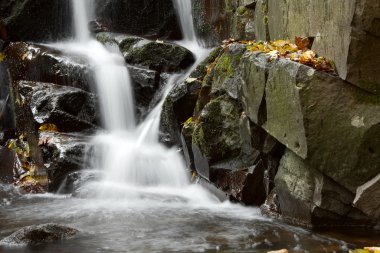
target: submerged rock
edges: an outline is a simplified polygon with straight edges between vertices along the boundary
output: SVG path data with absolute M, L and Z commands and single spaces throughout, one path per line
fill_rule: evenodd
M 79 231 L 76 229 L 66 226 L 57 224 L 49 223 L 50 224 L 34 225 L 25 227 L 15 232 L 9 236 L 1 240 L 0 243 L 1 246 L 10 247 L 16 247 L 42 244 L 71 238 L 76 235 Z

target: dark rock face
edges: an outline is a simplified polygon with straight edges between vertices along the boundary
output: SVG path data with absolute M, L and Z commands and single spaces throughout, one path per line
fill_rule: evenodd
M 80 170 L 84 167 L 85 151 L 89 148 L 88 137 L 78 134 L 66 134 L 50 132 L 41 132 L 39 146 L 41 150 L 45 165 L 47 165 L 47 169 L 49 180 L 49 191 L 56 192 L 60 187 L 62 183 L 69 174 Z
M 173 6 L 172 1 L 162 0 L 150 0 L 146 1 L 126 0 L 97 0 L 97 14 L 98 18 L 109 30 L 114 32 L 130 34 L 152 38 L 156 38 L 181 39 L 181 32 L 177 20 L 175 11 Z
M 79 88 L 87 91 L 91 91 L 91 83 L 93 83 L 93 74 L 90 67 L 82 57 L 74 55 L 66 55 L 62 52 L 56 49 L 45 46 L 44 45 L 21 42 L 11 43 L 5 51 L 11 75 L 13 81 L 22 80 L 51 83 Z
M 371 220 L 358 210 L 352 207 L 352 203 L 355 195 L 318 171 L 311 168 L 291 151 L 287 151 L 281 161 L 278 173 L 276 176 L 275 183 L 282 215 L 282 218 L 292 223 L 308 226 L 311 224 L 317 224 L 320 226 L 327 225 L 365 225 L 371 224 Z
M 9 236 L 5 238 L 0 241 L 0 245 L 5 246 L 12 247 L 34 245 L 42 244 L 50 242 L 59 241 L 59 240 L 68 239 L 76 235 L 79 231 L 76 229 L 61 225 L 57 224 L 44 224 L 42 225 L 35 225 L 23 228 L 15 232 Z
M 178 72 L 187 69 L 195 60 L 193 54 L 187 49 L 178 45 L 161 41 L 155 41 L 144 39 L 140 37 L 126 35 L 122 35 L 113 33 L 102 32 L 97 34 L 96 37 L 98 41 L 104 44 L 116 44 L 123 54 L 127 64 L 146 68 L 160 72 Z
M 41 0 L 37 1 L 31 0 L 21 0 L 19 1 L 12 0 L 8 1 L 1 1 L 0 6 L 0 19 L 3 20 L 5 25 L 7 34 L 6 39 L 12 41 L 57 41 L 70 36 L 71 32 L 71 10 L 70 1 L 52 0 Z
M 22 81 L 19 84 L 19 91 L 21 95 L 25 97 L 26 102 L 28 103 L 33 114 L 34 121 L 39 125 L 48 124 L 53 124 L 57 126 L 59 130 L 64 132 L 71 131 L 78 131 L 97 127 L 94 125 L 98 122 L 97 107 L 97 100 L 95 95 L 76 88 L 51 84 Z
M 13 152 L 6 147 L 0 147 L 0 182 L 9 183 L 13 182 L 13 171 L 14 163 L 16 158 L 14 152 Z
M 256 0 L 234 1 L 204 0 L 193 0 L 193 15 L 195 28 L 196 32 L 206 45 L 210 46 L 215 45 L 219 45 L 224 39 L 233 38 L 241 40 L 251 40 L 255 38 L 254 21 L 254 15 L 256 3 Z
M 148 68 L 154 70 L 162 72 L 175 72 L 186 69 L 188 67 L 195 61 L 193 54 L 188 50 L 180 46 L 174 44 L 154 42 L 155 41 L 141 40 L 136 43 L 130 46 L 122 46 L 121 49 L 127 63 L 133 65 L 143 66 Z

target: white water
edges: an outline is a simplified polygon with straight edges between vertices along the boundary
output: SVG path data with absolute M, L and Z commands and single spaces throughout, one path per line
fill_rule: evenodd
M 102 181 L 84 185 L 85 191 L 96 192 L 98 197 L 109 198 L 137 199 L 155 193 L 161 196 L 165 195 L 170 196 L 174 194 L 189 201 L 202 202 L 215 202 L 215 198 L 199 186 L 190 185 L 189 176 L 180 154 L 174 149 L 168 149 L 158 142 L 160 117 L 163 101 L 158 104 L 141 124 L 137 126 L 135 122 L 133 96 L 129 74 L 121 53 L 115 48 L 107 48 L 90 37 L 87 26 L 91 9 L 91 2 L 87 0 L 72 0 L 74 11 L 75 33 L 75 41 L 65 44 L 63 48 L 72 52 L 83 54 L 88 58 L 94 69 L 97 93 L 99 94 L 101 112 L 105 131 L 98 133 L 93 140 L 95 152 L 91 162 L 92 169 L 97 169 L 103 172 Z M 200 48 L 196 42 L 194 31 L 186 20 L 181 20 L 184 32 L 191 28 L 191 36 L 187 36 L 182 44 L 194 52 L 198 60 L 197 63 L 207 55 L 208 50 Z M 176 82 L 181 81 L 188 73 L 180 75 L 173 75 L 169 80 L 164 92 L 165 96 Z M 189 18 L 187 14 L 180 14 Z

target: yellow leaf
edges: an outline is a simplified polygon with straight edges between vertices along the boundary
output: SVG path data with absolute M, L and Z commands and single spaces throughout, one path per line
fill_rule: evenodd
M 6 57 L 3 53 L 0 53 L 0 62 L 4 61 Z
M 58 127 L 54 124 L 46 123 L 48 124 L 42 124 L 39 128 L 40 131 L 43 132 L 58 132 Z

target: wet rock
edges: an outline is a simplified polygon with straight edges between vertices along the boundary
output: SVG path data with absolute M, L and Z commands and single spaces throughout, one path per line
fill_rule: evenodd
M 90 67 L 84 58 L 79 56 L 66 54 L 56 49 L 43 45 L 20 42 L 12 43 L 7 47 L 6 54 L 8 64 L 11 75 L 13 81 L 23 80 L 41 82 L 51 83 L 79 88 L 87 91 L 91 91 L 91 83 L 93 83 L 93 74 Z
M 125 46 L 125 42 L 122 42 L 120 48 L 128 64 L 147 67 L 147 68 L 161 72 L 176 72 L 182 70 L 184 70 L 192 64 L 195 60 L 193 54 L 187 49 L 177 45 L 173 44 L 147 40 L 143 39 L 130 46 Z
M 181 125 L 194 115 L 193 114 L 194 109 L 198 96 L 201 87 L 201 83 L 197 80 L 191 80 L 191 79 L 184 82 L 181 82 L 175 85 L 166 98 L 164 102 L 161 117 L 160 129 L 162 138 L 162 140 L 170 145 L 180 145 L 181 141 L 180 133 Z
M 14 152 L 6 147 L 0 147 L 0 182 L 6 183 L 10 183 L 13 182 L 13 169 L 16 159 Z
M 49 178 L 49 191 L 55 192 L 59 189 L 68 174 L 81 170 L 84 167 L 86 150 L 89 149 L 88 137 L 77 134 L 66 134 L 50 132 L 41 132 L 39 146 L 41 150 Z
M 0 245 L 8 247 L 26 246 L 33 245 L 37 245 L 57 241 L 70 238 L 76 235 L 79 231 L 76 229 L 62 225 L 49 223 L 50 224 L 34 225 L 25 227 L 15 232 L 9 236 L 5 238 L 0 241 Z
M 380 220 L 380 198 L 379 200 L 380 192 L 380 175 L 379 175 L 374 178 L 357 189 L 356 196 L 354 202 L 354 206 L 356 207 L 369 216 L 377 220 Z
M 101 22 L 111 31 L 119 33 L 124 33 L 153 38 L 181 39 L 181 33 L 172 1 L 160 0 L 139 1 L 127 0 L 97 0 L 97 19 Z
M 279 169 L 275 179 L 276 189 L 283 219 L 291 223 L 306 226 L 318 227 L 338 225 L 342 226 L 364 224 L 371 225 L 370 219 L 362 213 L 352 207 L 352 203 L 354 199 L 354 194 L 318 171 L 312 168 L 308 165 L 299 157 L 287 149 L 281 161 Z
M 75 197 L 79 197 L 83 196 L 87 197 L 92 196 L 96 197 L 95 196 L 94 192 L 89 192 L 91 191 L 90 189 L 86 189 L 86 184 L 96 181 L 99 181 L 101 178 L 100 173 L 98 173 L 94 171 L 86 170 L 81 170 L 83 171 L 78 171 L 70 173 L 66 177 L 62 182 L 57 192 L 57 193 L 62 194 L 70 194 Z
M 194 157 L 192 150 L 192 135 L 194 131 L 195 125 L 191 118 L 189 122 L 185 122 L 181 132 L 181 145 L 187 167 L 191 169 L 191 170 L 195 170 Z
M 34 121 L 39 125 L 48 124 L 53 124 L 57 126 L 59 131 L 67 132 L 68 131 L 79 131 L 91 128 L 95 128 L 98 120 L 97 104 L 97 100 L 95 95 L 76 88 L 52 84 L 21 81 L 18 86 L 20 94 L 24 97 L 23 103 L 28 104 L 33 114 Z
M 38 1 L 28 0 L 21 0 L 19 1 L 2 1 L 0 4 L 0 20 L 3 20 L 7 31 L 8 39 L 12 41 L 56 41 L 68 38 L 71 34 L 71 7 L 69 1 L 53 0 L 42 0 Z
M 135 102 L 137 109 L 137 115 L 141 117 L 146 114 L 150 106 L 152 101 L 156 94 L 159 89 L 160 81 L 160 76 L 157 71 L 130 66 L 128 68 L 133 83 Z
M 280 219 L 281 217 L 281 213 L 280 204 L 278 200 L 278 196 L 276 192 L 276 190 L 272 190 L 268 195 L 265 201 L 265 202 L 260 208 L 262 214 L 269 217 L 274 218 Z
M 202 177 L 198 177 L 196 181 L 196 183 L 201 185 L 201 186 L 205 188 L 213 194 L 219 199 L 219 201 L 223 202 L 227 200 L 230 200 L 230 198 L 226 193 L 219 189 L 209 182 L 203 178 Z
M 98 41 L 104 44 L 117 45 L 124 56 L 127 64 L 134 65 L 134 66 L 146 68 L 160 72 L 176 72 L 184 70 L 192 64 L 195 60 L 193 54 L 187 49 L 181 46 L 171 43 L 160 41 L 154 41 L 134 36 L 122 34 L 118 34 L 106 32 L 103 32 L 96 35 Z
M 221 189 L 229 195 L 234 199 L 238 201 L 247 205 L 252 205 L 259 206 L 263 204 L 265 200 L 266 196 L 265 190 L 263 182 L 264 170 L 265 169 L 262 160 L 255 165 L 247 168 L 237 167 L 234 166 L 235 170 L 217 169 L 218 165 L 214 165 L 212 170 L 211 181 L 220 189 Z

